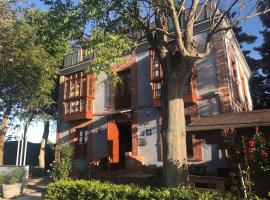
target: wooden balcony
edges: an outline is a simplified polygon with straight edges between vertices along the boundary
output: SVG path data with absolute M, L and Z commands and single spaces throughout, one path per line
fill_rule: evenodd
M 183 99 L 184 99 L 184 105 L 185 107 L 189 107 L 197 104 L 196 86 L 196 84 L 194 80 L 191 80 L 189 84 L 186 85 L 185 91 Z M 162 82 L 160 81 L 161 82 L 157 82 L 153 83 L 152 81 L 152 89 L 153 103 L 153 107 L 157 107 L 155 108 L 161 107 L 161 88 Z
M 64 103 L 65 108 L 64 121 L 68 121 L 83 120 L 89 120 L 93 119 L 93 100 L 95 99 L 85 97 L 77 99 L 66 101 Z M 68 111 L 67 106 L 71 107 L 69 112 L 66 111 Z M 81 102 L 86 102 L 85 104 L 81 104 Z M 79 104 L 76 102 L 80 102 Z M 74 104 L 75 106 L 75 107 L 73 106 Z
M 161 65 L 159 64 L 157 56 L 155 56 L 155 52 L 151 49 L 149 49 L 150 70 L 150 81 L 152 86 L 153 106 L 154 107 L 161 107 L 161 89 L 163 78 L 163 73 Z M 190 81 L 185 84 L 184 89 L 184 101 L 185 107 L 189 107 L 193 105 L 197 104 L 196 85 L 196 69 L 195 64 L 192 69 L 192 76 L 190 77 Z
M 95 96 L 94 87 L 95 87 L 94 80 L 94 76 L 89 74 L 85 74 L 84 72 L 79 72 L 65 76 L 64 97 L 64 102 L 63 100 L 64 109 L 64 121 L 83 120 L 89 120 L 93 118 L 93 104 Z

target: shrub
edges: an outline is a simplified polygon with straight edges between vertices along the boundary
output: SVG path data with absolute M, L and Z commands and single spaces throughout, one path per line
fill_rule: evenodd
M 49 175 L 54 181 L 62 179 L 66 179 L 69 177 L 71 170 L 71 165 L 72 151 L 72 147 L 71 149 L 70 145 L 63 145 L 61 146 L 60 147 L 60 159 L 56 161 L 54 161 L 51 165 L 51 170 L 48 171 Z
M 1 174 L 0 177 L 0 184 L 12 184 L 19 183 L 21 181 L 22 177 L 24 174 L 24 170 L 21 168 L 16 168 L 16 169 L 11 172 L 12 173 Z
M 102 183 L 98 181 L 74 180 L 60 180 L 55 182 L 48 185 L 47 190 L 44 196 L 45 200 L 64 200 L 68 199 L 73 200 L 81 199 L 88 200 L 86 199 L 103 200 L 167 200 L 238 200 L 238 197 L 233 196 L 229 193 L 222 194 L 217 192 L 209 192 L 201 193 L 191 189 L 186 188 L 152 189 L 148 187 L 144 188 L 141 188 L 132 184 L 124 185 L 115 184 L 107 182 L 108 183 Z

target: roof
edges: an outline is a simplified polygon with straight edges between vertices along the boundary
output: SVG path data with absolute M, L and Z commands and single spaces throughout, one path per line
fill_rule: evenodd
M 186 130 L 189 131 L 213 130 L 214 130 L 226 128 L 242 128 L 246 127 L 265 126 L 270 126 L 270 109 L 264 109 L 266 110 L 262 110 L 247 112 L 232 113 L 215 115 L 215 116 L 202 117 L 193 122 L 187 126 Z

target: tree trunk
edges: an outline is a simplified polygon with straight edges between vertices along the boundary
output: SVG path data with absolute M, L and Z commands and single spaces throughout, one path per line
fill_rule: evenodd
M 44 130 L 41 142 L 39 157 L 39 167 L 43 169 L 44 171 L 45 167 L 45 154 L 46 146 L 48 138 L 49 132 L 49 120 L 44 120 Z
M 0 128 L 0 165 L 3 165 L 4 147 L 4 141 L 7 129 L 7 125 L 8 123 L 11 110 L 11 106 L 10 108 L 7 108 L 4 114 L 4 116 L 1 123 Z
M 187 187 L 188 183 L 187 154 L 186 151 L 186 139 L 185 118 L 185 114 L 183 96 L 184 84 L 187 74 L 183 72 L 183 62 L 176 64 L 178 65 L 171 69 L 170 72 L 164 73 L 163 85 L 162 90 L 162 129 L 164 157 L 163 168 L 163 185 L 166 187 L 177 187 L 182 185 Z

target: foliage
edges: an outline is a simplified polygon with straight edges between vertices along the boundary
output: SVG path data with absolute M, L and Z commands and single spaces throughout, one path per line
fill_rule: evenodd
M 0 83 L 1 111 L 5 112 L 7 111 L 14 116 L 29 117 L 29 114 L 34 115 L 43 107 L 49 106 L 53 101 L 49 94 L 54 87 L 55 83 L 53 80 L 56 76 L 57 72 L 53 67 L 55 62 L 52 58 L 46 51 L 43 45 L 37 42 L 38 40 L 36 33 L 37 33 L 37 28 L 28 24 L 19 14 L 15 12 L 14 17 L 4 26 L 0 26 L 0 52 L 1 66 Z
M 128 40 L 123 37 L 123 35 L 110 33 L 106 33 L 104 30 L 100 29 L 96 30 L 93 30 L 91 36 L 87 41 L 88 52 L 93 52 L 95 55 L 94 59 L 92 60 L 91 67 L 89 66 L 87 69 L 88 72 L 94 72 L 97 76 L 102 73 L 104 73 L 112 77 L 115 82 L 119 81 L 119 78 L 114 68 L 112 68 L 112 64 L 114 63 L 121 64 L 124 60 L 123 56 L 128 54 L 130 51 L 130 45 Z
M 72 149 L 70 145 L 61 145 L 60 148 L 60 159 L 55 161 L 51 164 L 51 170 L 48 171 L 50 177 L 55 181 L 61 179 L 66 179 L 69 177 L 71 170 L 71 169 Z
M 215 192 L 207 192 L 203 193 L 193 190 L 186 188 L 154 189 L 148 188 L 150 187 L 143 188 L 133 185 L 120 185 L 107 182 L 106 183 L 102 183 L 98 181 L 72 180 L 62 180 L 54 182 L 48 185 L 45 195 L 45 200 L 52 200 L 56 199 L 60 200 L 71 199 L 87 199 L 114 200 L 118 199 L 127 200 L 164 200 L 192 200 L 196 199 L 201 200 L 207 200 L 211 199 L 222 200 L 237 200 L 237 197 L 233 196 L 227 192 L 223 194 Z
M 258 168 L 264 171 L 269 171 L 270 169 L 269 154 L 270 156 L 270 142 L 266 139 L 264 134 L 263 133 L 258 131 L 253 135 L 249 137 L 242 136 L 238 135 L 237 134 L 235 130 L 224 130 L 223 134 L 225 147 L 228 151 L 229 154 L 234 162 L 240 163 L 244 163 L 247 160 L 250 165 L 254 168 Z
M 227 149 L 229 155 L 232 163 L 233 163 L 236 169 L 235 170 L 239 173 L 231 173 L 232 177 L 232 185 L 231 190 L 238 194 L 242 195 L 242 191 L 244 195 L 250 197 L 247 192 L 251 192 L 253 184 L 251 178 L 251 174 L 260 170 L 266 172 L 270 170 L 270 159 L 269 155 L 270 147 L 270 142 L 266 139 L 264 134 L 258 131 L 257 130 L 255 134 L 247 136 L 242 136 L 232 129 L 225 129 L 222 134 L 224 139 L 224 148 Z
M 24 170 L 21 168 L 16 168 L 16 169 L 9 173 L 5 173 L 0 175 L 0 184 L 12 184 L 19 183 L 21 180 L 24 174 Z

